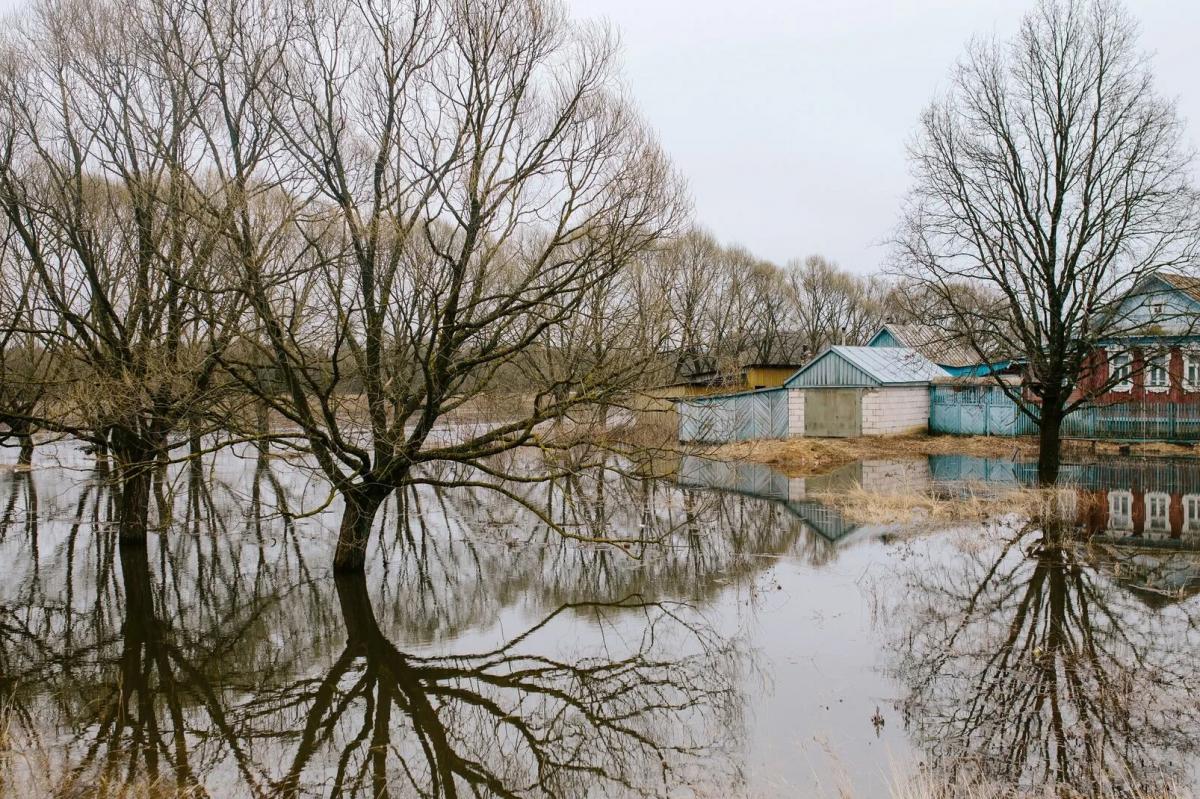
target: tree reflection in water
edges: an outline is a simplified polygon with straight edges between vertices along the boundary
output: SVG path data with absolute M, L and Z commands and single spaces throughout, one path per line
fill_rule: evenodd
M 473 544 L 427 528 L 411 503 L 442 503 L 449 517 L 459 512 L 445 493 L 411 493 L 392 521 L 409 550 L 366 579 L 327 579 L 309 574 L 302 528 L 292 512 L 303 505 L 277 461 L 255 457 L 249 490 L 235 491 L 210 474 L 163 480 L 159 515 L 173 526 L 144 547 L 119 545 L 112 530 L 111 502 L 101 479 L 81 485 L 62 522 L 52 524 L 35 569 L 0 594 L 0 727 L 6 739 L 0 793 L 72 796 L 98 791 L 113 795 L 310 796 L 582 796 L 590 793 L 663 795 L 700 779 L 711 786 L 739 780 L 730 752 L 741 730 L 739 681 L 745 655 L 737 639 L 722 636 L 685 604 L 592 592 L 599 548 L 583 548 L 567 557 L 547 539 L 528 551 Z M 538 612 L 519 636 L 491 631 L 503 606 L 516 604 L 549 558 L 558 570 L 569 565 L 587 597 Z M 6 545 L 38 538 L 35 481 L 28 480 L 17 499 L 3 498 Z M 490 603 L 444 614 L 426 610 L 454 606 L 461 591 L 494 597 Z M 475 561 L 473 590 L 457 572 L 466 550 Z M 638 587 L 633 568 L 609 588 Z M 491 572 L 503 559 L 524 564 Z M 540 599 L 569 594 L 565 585 Z
M 582 796 L 596 790 L 608 795 L 658 794 L 675 787 L 711 748 L 710 739 L 723 720 L 712 715 L 735 712 L 735 695 L 722 644 L 662 606 L 635 602 L 610 605 L 589 603 L 561 608 L 494 650 L 469 654 L 421 656 L 400 651 L 379 628 L 363 578 L 337 578 L 337 593 L 347 632 L 347 645 L 324 675 L 262 692 L 237 712 L 244 718 L 271 720 L 257 737 L 275 734 L 296 752 L 285 774 L 272 785 L 282 795 L 296 795 L 304 784 L 321 783 L 330 795 L 411 795 Z M 607 615 L 632 608 L 647 615 L 647 628 L 628 654 L 555 658 L 525 645 L 567 613 L 590 613 L 603 622 Z M 693 656 L 665 655 L 656 639 L 675 623 L 689 626 L 702 650 Z M 304 709 L 299 732 L 274 722 L 292 709 Z
M 1197 747 L 1195 732 L 1200 715 L 1196 684 L 1200 673 L 1200 646 L 1193 603 L 1181 603 L 1154 611 L 1092 565 L 1088 547 L 1073 524 L 1050 518 L 1016 531 L 1000 529 L 1001 543 L 914 564 L 905 574 L 907 587 L 892 619 L 896 636 L 896 672 L 907 692 L 902 709 L 932 771 L 952 782 L 966 775 L 1013 786 L 1055 786 L 1066 795 L 1128 795 L 1132 790 L 1154 790 L 1178 778 Z

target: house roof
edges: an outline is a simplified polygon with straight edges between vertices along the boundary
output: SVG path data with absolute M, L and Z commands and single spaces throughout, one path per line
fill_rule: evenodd
M 1176 273 L 1159 271 L 1155 273 L 1158 278 L 1172 288 L 1178 290 L 1187 295 L 1192 299 L 1200 302 L 1200 278 Z
M 922 384 L 947 377 L 948 373 L 913 348 L 899 347 L 834 346 L 827 349 L 785 382 L 788 387 L 822 387 L 880 385 L 903 385 Z
M 936 364 L 956 368 L 981 364 L 981 359 L 970 347 L 955 341 L 947 333 L 930 326 L 912 323 L 907 324 L 887 323 L 871 338 L 872 343 L 886 331 L 904 346 L 915 349 Z

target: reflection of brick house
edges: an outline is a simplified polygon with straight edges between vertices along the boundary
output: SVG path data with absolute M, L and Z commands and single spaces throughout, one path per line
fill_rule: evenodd
M 1137 488 L 1114 488 L 1097 490 L 1080 489 L 1077 520 L 1089 534 L 1105 534 L 1110 536 L 1141 538 L 1151 541 L 1200 541 L 1200 493 L 1184 493 L 1178 490 L 1172 491 Z
M 1147 403 L 1200 403 L 1200 283 L 1200 279 L 1170 273 L 1160 272 L 1143 280 L 1128 296 L 1118 312 L 1130 333 L 1109 340 L 1097 350 L 1091 362 L 1091 372 L 1078 386 L 1079 393 L 1088 393 L 1094 401 L 1101 404 L 1132 402 Z

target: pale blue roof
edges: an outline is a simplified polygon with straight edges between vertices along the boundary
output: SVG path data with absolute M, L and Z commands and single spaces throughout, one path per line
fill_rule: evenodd
M 899 347 L 834 346 L 824 351 L 790 378 L 785 385 L 790 388 L 856 386 L 887 386 L 923 384 L 948 377 L 949 373 L 912 348 Z

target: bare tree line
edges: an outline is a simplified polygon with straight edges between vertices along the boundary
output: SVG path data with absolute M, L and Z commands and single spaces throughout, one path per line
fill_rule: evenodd
M 784 267 L 757 257 L 741 246 L 723 246 L 704 229 L 693 228 L 644 261 L 644 280 L 656 288 L 645 293 L 655 298 L 656 322 L 664 328 L 657 338 L 665 343 L 664 352 L 674 356 L 663 363 L 668 380 L 685 377 L 689 369 L 730 370 L 749 363 L 799 364 L 833 344 L 862 345 L 886 321 L 911 321 L 904 285 L 878 275 L 860 275 L 842 268 L 818 254 L 790 261 Z
M 642 354 L 655 349 L 628 320 L 634 298 L 626 283 L 632 262 L 677 230 L 686 209 L 678 179 L 614 81 L 615 38 L 606 29 L 573 24 L 554 3 L 333 0 L 306 5 L 50 0 L 29 7 L 3 42 L 0 198 L 5 220 L 4 263 L 4 422 L 25 441 L 31 427 L 73 435 L 113 455 L 120 483 L 121 535 L 134 542 L 145 537 L 152 469 L 187 438 L 195 454 L 209 433 L 255 436 L 263 408 L 286 423 L 274 439 L 309 451 L 346 506 L 336 565 L 357 571 L 378 504 L 425 462 L 470 462 L 538 440 L 540 426 L 577 408 L 597 408 L 638 379 Z M 434 434 L 441 422 L 499 386 L 519 383 L 530 401 L 505 420 L 448 437 Z
M 473 481 L 504 493 L 515 475 L 483 467 L 489 457 L 524 445 L 556 446 L 549 427 L 567 418 L 604 420 L 606 407 L 676 368 L 669 355 L 689 351 L 720 362 L 792 360 L 833 341 L 857 339 L 881 317 L 886 292 L 879 280 L 855 278 L 816 258 L 781 269 L 686 227 L 688 206 L 681 183 L 616 82 L 616 38 L 605 27 L 576 24 L 552 0 L 327 0 L 301 5 L 170 0 L 41 0 L 16 17 L 0 51 L 0 202 L 3 213 L 0 355 L 0 422 L 29 459 L 34 429 L 72 436 L 115 461 L 122 538 L 136 542 L 146 535 L 155 467 L 239 439 L 263 439 L 265 418 L 278 420 L 270 440 L 309 453 L 345 506 L 335 565 L 359 571 L 377 508 L 428 464 L 451 462 L 479 468 Z M 459 423 L 505 392 L 520 398 L 483 424 Z

